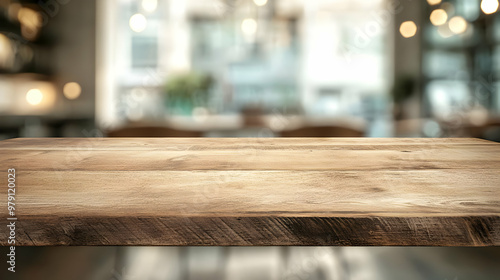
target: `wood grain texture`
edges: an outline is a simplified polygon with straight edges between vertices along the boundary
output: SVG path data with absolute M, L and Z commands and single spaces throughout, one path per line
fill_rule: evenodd
M 7 169 L 16 168 L 16 185 L 17 245 L 308 245 L 353 245 L 500 246 L 500 144 L 482 140 L 461 138 L 453 139 L 286 138 L 272 139 L 155 138 L 29 139 L 23 138 L 0 141 L 0 175 L 6 183 Z M 0 243 L 7 246 L 8 231 L 1 230 Z M 2 184 L 2 193 L 6 194 L 7 185 Z M 7 209 L 6 200 L 2 200 L 2 208 Z M 1 218 L 5 221 L 7 217 L 4 209 Z

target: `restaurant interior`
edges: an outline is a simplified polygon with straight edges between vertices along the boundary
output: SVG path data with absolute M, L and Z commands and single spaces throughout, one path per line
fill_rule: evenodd
M 103 0 L 0 0 L 0 140 L 19 137 L 473 137 L 500 142 L 500 16 L 498 0 Z M 19 261 L 29 268 L 15 275 L 20 279 L 347 279 L 492 279 L 500 275 L 498 248 L 418 248 L 266 247 L 262 248 L 202 247 L 187 248 L 167 247 L 63 247 L 57 248 L 19 248 Z
M 459 0 L 450 1 L 328 0 L 309 1 L 299 0 L 118 0 L 96 1 L 61 0 L 32 1 L 0 0 L 0 139 L 19 137 L 118 137 L 122 136 L 199 137 L 476 137 L 500 141 L 500 97 L 498 61 L 500 57 L 500 18 L 496 12 L 499 1 Z

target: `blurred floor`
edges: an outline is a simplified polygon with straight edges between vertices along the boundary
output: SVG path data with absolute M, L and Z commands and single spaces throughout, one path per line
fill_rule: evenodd
M 271 280 L 278 279 L 309 280 L 346 279 L 353 280 L 372 279 L 376 280 L 399 279 L 411 280 L 428 279 L 500 279 L 500 247 L 480 248 L 428 247 L 73 247 L 25 248 L 17 247 L 16 274 L 3 269 L 0 275 L 0 279 L 83 280 L 91 279 L 122 280 L 158 280 L 162 279 L 197 280 L 217 279 L 244 280 L 248 279 Z

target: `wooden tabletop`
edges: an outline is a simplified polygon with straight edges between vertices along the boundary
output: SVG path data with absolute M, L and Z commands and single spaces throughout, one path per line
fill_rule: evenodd
M 107 138 L 51 138 L 35 139 L 19 138 L 0 142 L 0 161 L 2 220 L 7 220 L 7 188 L 8 169 L 15 168 L 15 189 L 16 245 L 340 245 L 353 246 L 364 245 L 481 246 L 500 245 L 500 144 L 476 139 L 447 139 L 301 138 L 218 139 L 214 138 L 183 139 Z M 7 245 L 9 232 L 3 229 L 0 233 L 0 245 Z

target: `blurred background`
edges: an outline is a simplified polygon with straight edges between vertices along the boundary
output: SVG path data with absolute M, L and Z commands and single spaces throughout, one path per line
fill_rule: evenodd
M 479 137 L 500 142 L 500 69 L 497 62 L 500 58 L 500 18 L 497 0 L 439 0 L 417 1 L 395 0 L 118 0 L 97 1 L 93 0 L 0 0 L 0 138 L 24 137 L 164 136 L 245 137 L 318 136 L 415 137 Z
M 500 142 L 500 14 L 497 0 L 151 0 L 0 0 L 0 139 L 19 137 L 375 137 L 477 137 Z M 499 279 L 499 248 L 195 248 L 112 248 L 18 248 L 19 270 L 14 279 L 380 279 Z M 2 271 L 2 279 L 13 276 Z

